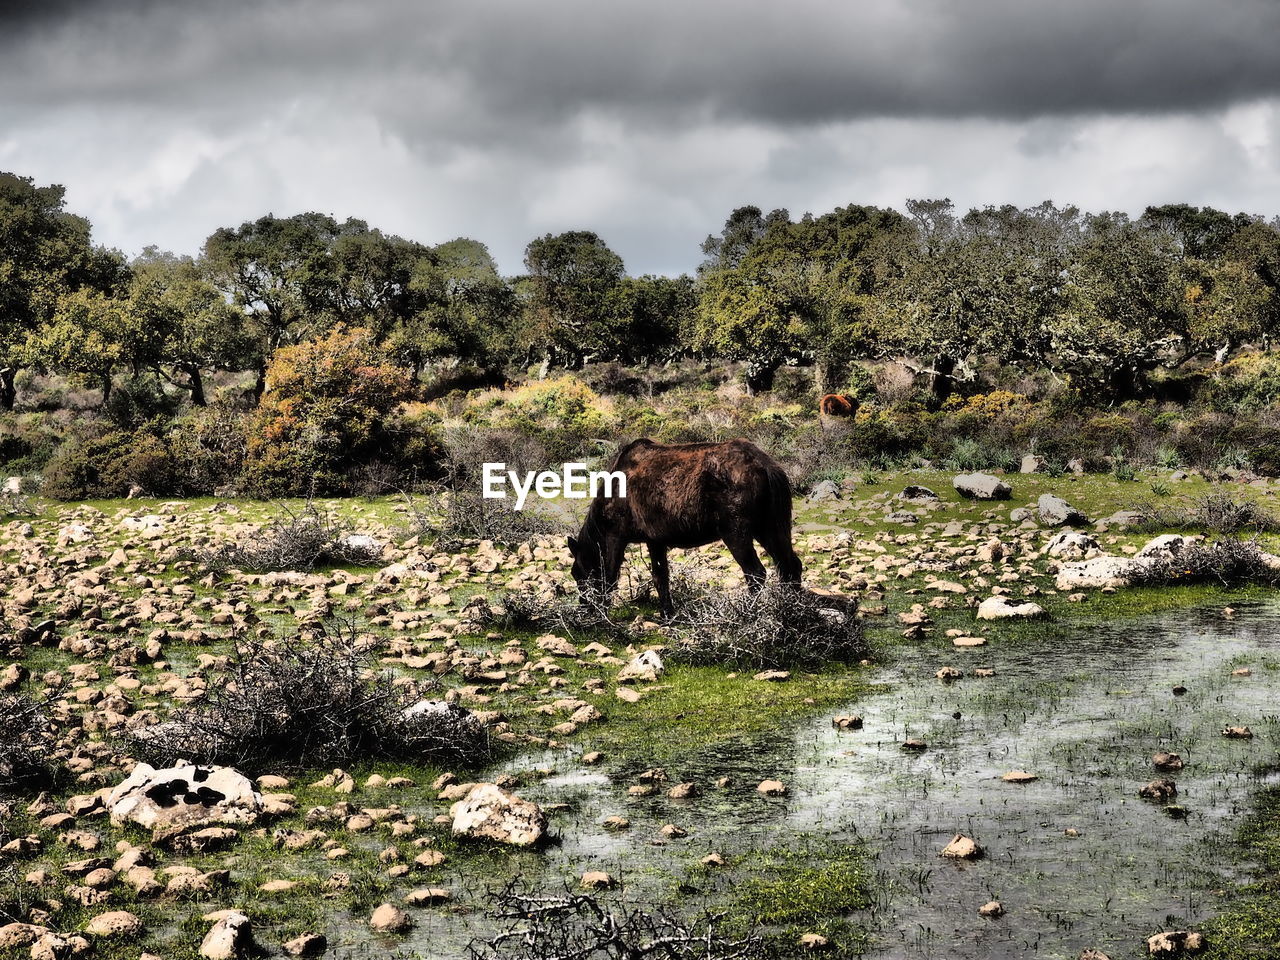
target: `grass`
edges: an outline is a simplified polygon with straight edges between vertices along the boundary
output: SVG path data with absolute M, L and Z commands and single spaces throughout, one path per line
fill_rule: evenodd
M 1228 891 L 1223 898 L 1223 911 L 1201 927 L 1209 942 L 1209 951 L 1203 956 L 1208 960 L 1242 960 L 1280 957 L 1280 788 L 1271 788 L 1260 795 L 1251 814 L 1238 831 L 1236 843 L 1243 858 L 1255 867 L 1257 880 Z

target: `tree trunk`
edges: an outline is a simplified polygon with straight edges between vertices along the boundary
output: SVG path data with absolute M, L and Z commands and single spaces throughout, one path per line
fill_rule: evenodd
M 207 405 L 202 376 L 198 365 L 193 365 L 188 368 L 190 397 L 191 402 L 194 406 L 203 407 Z
M 954 379 L 952 375 L 956 366 L 956 361 L 950 357 L 937 357 L 930 378 L 929 389 L 936 401 L 940 404 L 946 400 L 954 391 Z
M 103 397 L 102 402 L 103 407 L 106 407 L 110 399 L 113 385 L 112 380 L 112 374 L 109 372 L 103 375 L 101 384 Z
M 17 370 L 11 366 L 0 369 L 0 409 L 11 411 L 16 403 L 16 392 L 15 381 Z
M 252 393 L 255 402 L 259 402 L 264 394 L 266 386 L 266 363 L 259 365 L 257 369 L 257 375 L 254 387 Z

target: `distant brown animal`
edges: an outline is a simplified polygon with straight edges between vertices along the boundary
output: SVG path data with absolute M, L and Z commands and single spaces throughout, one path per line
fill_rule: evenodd
M 856 412 L 858 405 L 857 399 L 849 395 L 843 394 L 827 394 L 820 399 L 820 412 L 825 415 L 843 417 L 852 417 Z
M 668 548 L 695 548 L 722 539 L 744 572 L 749 589 L 756 592 L 764 582 L 766 572 L 753 544 L 758 541 L 771 558 L 783 583 L 800 584 L 802 565 L 791 544 L 791 485 L 781 466 L 754 444 L 741 439 L 718 443 L 666 445 L 642 438 L 621 449 L 611 468 L 626 475 L 626 497 L 596 497 L 578 536 L 567 541 L 574 558 L 572 573 L 585 599 L 594 594 L 606 600 L 616 587 L 627 545 L 647 543 L 660 607 L 668 617 L 673 611 L 669 579 Z

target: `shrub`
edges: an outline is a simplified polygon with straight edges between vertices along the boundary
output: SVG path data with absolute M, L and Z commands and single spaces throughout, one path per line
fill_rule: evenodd
M 103 410 L 109 420 L 122 430 L 137 430 L 157 418 L 166 420 L 172 418 L 181 404 L 181 398 L 166 393 L 158 378 L 152 374 L 143 374 L 127 379 L 113 390 Z
M 204 697 L 176 713 L 169 722 L 134 732 L 129 748 L 139 758 L 166 765 L 183 756 L 204 763 L 229 764 L 250 772 L 287 767 L 328 767 L 372 759 L 477 764 L 490 758 L 488 730 L 466 710 L 442 703 L 411 709 L 417 700 L 387 672 L 379 670 L 352 625 L 331 621 L 316 631 L 273 642 L 239 639 L 225 669 L 210 679 Z
M 1280 569 L 1267 560 L 1257 542 L 1225 536 L 1211 543 L 1195 542 L 1187 545 L 1175 556 L 1162 556 L 1151 559 L 1137 568 L 1130 578 L 1131 584 L 1137 586 L 1159 586 L 1210 583 L 1226 586 L 1253 584 L 1275 585 L 1280 582 Z
M 508 546 L 523 543 L 537 536 L 567 535 L 571 530 L 567 518 L 548 516 L 526 506 L 523 510 L 515 510 L 512 499 L 486 499 L 472 489 L 455 489 L 410 500 L 415 532 L 440 549 L 448 551 L 458 549 L 465 541 L 488 540 Z
M 473 941 L 468 952 L 472 960 L 496 960 L 518 956 L 524 960 L 562 960 L 615 960 L 650 957 L 666 960 L 760 960 L 773 955 L 762 938 L 752 933 L 731 937 L 721 931 L 721 917 L 706 913 L 689 922 L 663 910 L 653 911 L 620 903 L 604 904 L 591 895 L 566 892 L 564 896 L 533 895 L 521 893 L 513 882 L 495 894 L 494 918 L 511 922 L 508 929 L 490 938 Z
M 134 485 L 154 494 L 171 492 L 177 484 L 176 463 L 164 441 L 148 429 L 136 432 L 116 431 L 94 439 L 69 441 L 58 450 L 45 468 L 43 493 L 52 498 L 66 500 L 101 499 L 124 497 Z
M 182 464 L 181 485 L 186 493 L 209 494 L 221 486 L 232 484 L 243 468 L 248 427 L 248 418 L 245 412 L 225 403 L 215 403 L 205 407 L 196 407 L 175 423 L 168 436 L 170 447 L 176 460 Z
M 830 663 L 854 661 L 867 656 L 868 648 L 860 620 L 856 616 L 857 601 L 848 598 L 828 597 L 786 585 L 770 583 L 758 591 L 707 592 L 678 602 L 673 625 L 678 637 L 670 652 L 674 660 L 694 664 L 730 664 L 770 668 L 786 666 L 820 667 Z
M 242 481 L 245 491 L 267 497 L 344 491 L 346 474 L 353 466 L 376 459 L 383 449 L 396 449 L 385 428 L 392 413 L 411 393 L 410 371 L 392 364 L 369 330 L 339 325 L 322 338 L 277 350 L 267 371 L 268 388 L 250 425 Z
M 54 771 L 49 762 L 52 739 L 47 704 L 22 694 L 0 694 L 0 792 L 30 789 L 45 786 L 53 779 Z
M 346 523 L 334 520 L 309 502 L 298 511 L 282 504 L 268 524 L 245 539 L 195 554 L 194 559 L 212 572 L 220 575 L 232 569 L 254 572 L 291 571 L 307 571 L 319 566 L 334 564 L 361 566 L 375 562 L 382 553 L 349 540 L 350 528 Z
M 1259 533 L 1280 531 L 1280 520 L 1255 500 L 1236 496 L 1229 492 L 1214 492 L 1188 503 L 1164 505 L 1142 504 L 1136 508 L 1143 516 L 1136 529 L 1148 532 L 1154 532 L 1171 529 L 1194 531 L 1204 533 L 1233 534 L 1243 532 Z

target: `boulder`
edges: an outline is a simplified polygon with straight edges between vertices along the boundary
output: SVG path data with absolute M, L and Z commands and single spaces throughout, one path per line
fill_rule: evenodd
M 1203 934 L 1195 931 L 1167 931 L 1152 936 L 1147 939 L 1148 954 L 1154 957 L 1175 957 L 1198 954 L 1207 949 L 1208 944 Z
M 1044 608 L 1037 604 L 1029 601 L 1018 603 L 1012 601 L 1007 597 L 998 595 L 987 598 L 979 604 L 976 615 L 978 620 L 1021 619 L 1040 618 L 1046 615 Z
M 978 473 L 957 475 L 953 480 L 953 487 L 962 495 L 971 499 L 986 500 L 1008 500 L 1012 494 L 1012 488 L 1006 483 L 993 475 Z
M 1044 457 L 1032 454 L 1028 454 L 1021 459 L 1019 472 L 1023 474 L 1033 474 L 1046 472 L 1048 465 Z
M 839 485 L 835 481 L 828 479 L 815 484 L 809 493 L 807 499 L 811 502 L 834 501 L 842 499 Z
M 536 803 L 522 799 L 490 782 L 476 785 L 464 798 L 453 804 L 450 811 L 452 819 L 452 833 L 456 836 L 488 839 L 516 847 L 531 847 L 540 842 L 548 828 L 546 816 Z
M 370 929 L 379 933 L 402 933 L 410 929 L 413 925 L 413 920 L 407 913 L 392 904 L 384 903 L 377 907 L 373 912 L 369 920 Z
M 299 957 L 314 956 L 321 954 L 328 948 L 327 939 L 323 934 L 315 933 L 306 933 L 283 944 L 283 949 L 286 954 Z
M 939 501 L 940 497 L 936 492 L 927 487 L 919 485 L 907 485 L 898 496 L 898 499 L 909 502 L 916 503 L 925 503 Z
M 10 476 L 5 479 L 1 488 L 0 486 L 0 492 L 6 495 L 15 496 L 23 494 L 24 479 L 20 476 Z
M 1043 494 L 1037 500 L 1037 512 L 1042 523 L 1054 526 L 1087 524 L 1087 517 L 1080 511 L 1071 505 L 1063 498 L 1050 494 Z
M 143 921 L 134 914 L 126 911 L 111 911 L 93 917 L 86 926 L 85 931 L 95 936 L 107 938 L 131 938 L 140 935 L 144 929 Z
M 962 834 L 956 834 L 940 853 L 940 855 L 947 858 L 972 860 L 981 858 L 984 853 L 983 849 L 976 841 Z
M 1060 569 L 1055 579 L 1056 588 L 1063 591 L 1084 588 L 1122 587 L 1129 584 L 1134 576 L 1146 566 L 1142 560 L 1105 555 L 1078 562 L 1064 564 Z
M 210 960 L 238 960 L 255 952 L 255 946 L 253 942 L 250 918 L 244 914 L 236 911 L 226 911 L 214 924 L 203 939 L 199 949 L 200 956 Z
M 1052 538 L 1041 552 L 1046 556 L 1069 560 L 1082 560 L 1098 554 L 1101 548 L 1097 540 L 1091 535 L 1075 531 L 1061 531 Z
M 376 558 L 381 556 L 385 549 L 385 543 L 375 537 L 365 534 L 346 534 L 336 540 L 336 546 L 340 551 L 351 554 L 358 554 L 371 558 Z
M 617 675 L 617 682 L 623 683 L 641 680 L 648 681 L 655 681 L 663 674 L 665 667 L 661 657 L 655 650 L 646 650 L 635 656 Z
M 152 830 L 154 835 L 172 835 L 175 831 L 208 824 L 253 824 L 262 810 L 263 800 L 251 781 L 237 770 L 228 767 L 184 765 L 158 770 L 145 763 L 138 763 L 127 778 L 110 792 L 105 803 L 112 822 L 117 826 L 132 822 Z
M 1146 543 L 1136 554 L 1137 558 L 1150 559 L 1175 559 L 1182 555 L 1188 546 L 1202 538 L 1195 536 L 1186 536 L 1179 534 L 1165 534 L 1156 537 Z

